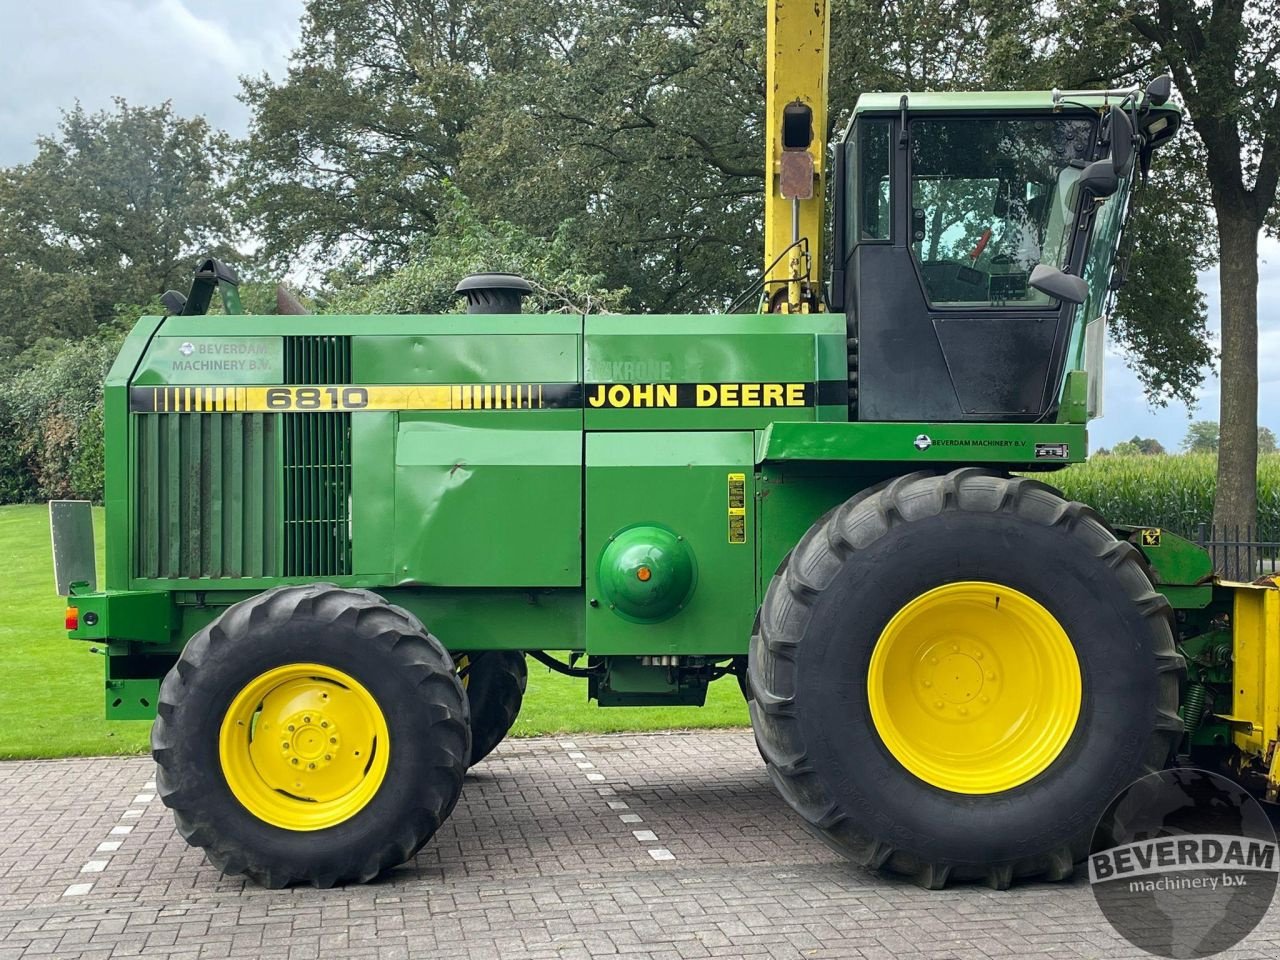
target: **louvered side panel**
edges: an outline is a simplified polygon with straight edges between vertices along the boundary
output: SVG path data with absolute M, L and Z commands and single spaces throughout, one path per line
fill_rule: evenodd
M 142 414 L 136 417 L 135 572 L 141 578 L 233 578 L 279 576 L 278 476 L 280 469 L 277 432 L 280 414 Z
M 284 563 L 286 576 L 339 576 L 349 573 L 351 549 L 348 518 L 348 501 L 350 489 L 350 413 L 293 413 L 282 416 L 283 442 Z M 351 355 L 349 338 L 337 336 L 285 337 L 285 377 L 288 383 L 298 385 L 338 385 L 350 383 Z

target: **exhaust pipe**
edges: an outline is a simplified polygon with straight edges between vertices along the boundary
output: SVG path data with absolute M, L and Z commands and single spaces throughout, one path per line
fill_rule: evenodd
M 467 300 L 467 313 L 472 314 L 513 314 L 521 312 L 523 298 L 532 292 L 532 285 L 516 274 L 497 272 L 484 272 L 470 275 L 462 279 L 455 288 L 455 294 L 465 296 Z

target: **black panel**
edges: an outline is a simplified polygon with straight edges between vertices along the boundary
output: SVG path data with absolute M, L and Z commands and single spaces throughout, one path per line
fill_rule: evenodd
M 1041 411 L 1057 324 L 1053 321 L 1024 317 L 982 317 L 935 320 L 935 327 L 963 415 L 1027 415 Z

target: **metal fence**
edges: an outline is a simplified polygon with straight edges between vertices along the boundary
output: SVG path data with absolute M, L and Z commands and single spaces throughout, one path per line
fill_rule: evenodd
M 1228 525 L 1220 526 L 1200 523 L 1191 539 L 1208 550 L 1213 560 L 1215 572 L 1232 579 L 1251 580 L 1258 577 L 1280 574 L 1280 542 L 1260 539 L 1257 525 Z

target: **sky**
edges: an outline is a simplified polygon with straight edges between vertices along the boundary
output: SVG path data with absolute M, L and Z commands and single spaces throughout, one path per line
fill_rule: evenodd
M 222 0 L 212 3 L 189 0 L 61 0 L 34 4 L 17 0 L 0 0 L 0 36 L 9 38 L 0 67 L 0 167 L 25 162 L 33 157 L 35 137 L 55 132 L 60 111 L 79 101 L 89 110 L 109 107 L 112 96 L 124 96 L 131 104 L 155 104 L 169 99 L 181 115 L 201 114 L 236 137 L 245 134 L 249 114 L 237 98 L 240 76 L 266 73 L 282 78 L 289 53 L 298 37 L 303 0 Z M 1091 447 L 1109 446 L 1135 435 L 1155 438 L 1171 451 L 1180 444 L 1190 418 L 1218 420 L 1219 387 L 1215 373 L 1205 379 L 1194 414 L 1181 404 L 1152 410 L 1119 351 L 1112 346 L 1106 360 L 1105 415 L 1090 425 Z M 1263 239 L 1261 249 L 1259 303 L 1260 422 L 1280 432 L 1280 260 L 1280 242 Z M 1208 300 L 1211 330 L 1218 331 L 1218 272 L 1210 270 L 1199 278 Z

